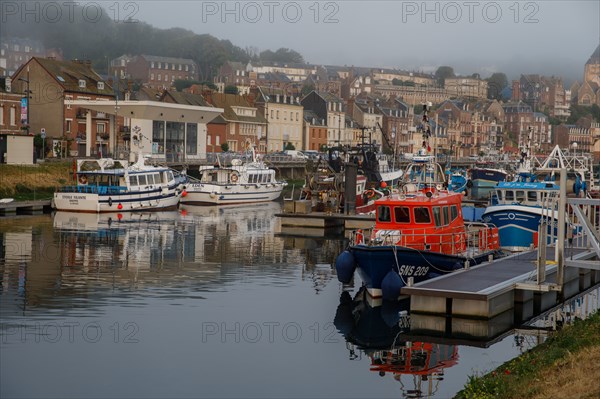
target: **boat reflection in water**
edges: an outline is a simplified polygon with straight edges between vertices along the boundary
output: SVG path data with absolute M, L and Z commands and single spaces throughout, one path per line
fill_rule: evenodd
M 353 300 L 348 292 L 343 292 L 334 319 L 334 324 L 340 333 L 344 335 L 350 355 L 350 360 L 361 359 L 359 351 L 370 359 L 370 370 L 383 377 L 390 373 L 400 385 L 404 398 L 420 398 L 435 395 L 444 376 L 444 370 L 458 363 L 458 346 L 434 343 L 405 341 L 398 337 L 409 331 L 410 324 L 407 312 L 408 302 L 397 302 L 380 301 L 371 304 L 363 286 Z

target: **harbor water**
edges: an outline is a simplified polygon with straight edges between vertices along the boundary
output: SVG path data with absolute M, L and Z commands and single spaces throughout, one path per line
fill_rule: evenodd
M 172 212 L 98 215 L 60 212 L 50 215 L 8 217 L 0 219 L 0 398 L 82 398 L 295 397 L 311 398 L 336 397 L 450 398 L 460 390 L 471 375 L 487 372 L 539 343 L 543 338 L 510 330 L 476 342 L 439 337 L 430 341 L 410 337 L 409 318 L 402 306 L 369 308 L 358 303 L 360 281 L 356 278 L 352 287 L 343 287 L 337 280 L 333 263 L 346 244 L 343 239 L 293 237 L 281 234 L 277 214 L 282 204 L 275 202 L 248 206 L 226 207 L 188 207 Z M 564 305 L 560 312 L 561 317 L 583 317 L 600 307 L 598 287 Z M 559 316 L 553 312 L 530 325 L 545 328 Z M 413 358 L 403 357 L 410 348 Z M 399 364 L 400 359 L 408 360 L 408 366 Z M 393 352 L 397 363 L 390 361 Z

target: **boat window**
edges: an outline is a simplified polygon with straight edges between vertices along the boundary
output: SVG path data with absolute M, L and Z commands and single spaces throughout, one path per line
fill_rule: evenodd
M 433 207 L 433 212 L 435 225 L 436 227 L 440 227 L 442 224 L 441 220 L 441 216 L 440 207 Z
M 410 223 L 410 211 L 408 207 L 395 207 L 394 210 L 394 214 L 395 222 L 398 223 Z
M 390 207 L 388 206 L 379 206 L 377 210 L 377 220 L 380 222 L 391 222 L 391 216 Z
M 167 174 L 168 181 L 170 181 L 174 179 L 173 173 L 170 171 L 168 171 Z
M 528 201 L 535 202 L 537 201 L 537 192 L 535 191 L 528 191 L 527 193 L 527 197 Z
M 155 173 L 154 176 L 154 180 L 155 184 L 160 184 L 162 183 L 161 178 L 161 177 L 160 173 Z
M 517 190 L 519 191 L 516 191 L 516 200 L 519 202 L 521 202 L 525 200 L 525 191 L 521 190 Z
M 148 184 L 147 183 L 146 176 L 144 175 L 138 175 L 138 179 L 139 183 L 140 186 L 144 186 Z
M 153 185 L 155 184 L 154 179 L 154 178 L 153 174 L 150 174 L 146 175 L 147 180 L 147 184 L 149 185 Z
M 507 191 L 509 190 L 505 191 L 505 200 L 508 201 L 513 201 L 514 199 L 514 192 L 512 191 Z
M 458 212 L 457 207 L 456 205 L 452 205 L 451 208 L 451 220 L 454 221 L 458 216 Z
M 415 223 L 430 223 L 431 221 L 429 210 L 429 208 L 424 207 L 420 207 L 418 208 L 414 208 L 414 215 Z
M 443 214 L 444 218 L 444 225 L 448 225 L 450 223 L 449 212 L 448 206 L 444 206 L 442 209 Z
M 133 175 L 135 176 L 129 176 L 129 182 L 130 186 L 137 186 L 138 184 L 138 180 L 137 176 Z
M 210 174 L 211 180 L 212 182 L 216 182 L 218 181 L 218 177 L 216 172 Z

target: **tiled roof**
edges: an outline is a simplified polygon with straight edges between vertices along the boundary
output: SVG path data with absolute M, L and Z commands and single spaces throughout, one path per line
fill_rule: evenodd
M 586 63 L 586 65 L 593 64 L 600 64 L 600 45 L 598 45 L 598 46 L 594 52 Z
M 170 96 L 178 104 L 190 105 L 201 106 L 206 106 L 211 107 L 211 105 L 207 103 L 205 99 L 199 94 L 194 94 L 182 92 L 172 91 L 166 91 L 164 96 Z
M 243 96 L 233 94 L 213 93 L 211 94 L 212 100 L 212 104 L 216 107 L 224 109 L 223 116 L 225 120 L 230 121 L 261 123 L 266 123 L 266 119 L 257 111 L 255 117 L 241 116 L 237 115 L 233 110 L 232 107 L 236 106 L 240 107 L 253 108 Z
M 305 121 L 314 125 L 322 126 L 326 126 L 325 121 L 324 119 L 320 118 L 319 117 L 314 111 L 310 110 L 304 110 L 303 116 Z
M 113 95 L 113 88 L 106 82 L 89 66 L 82 62 L 68 61 L 60 61 L 52 59 L 33 57 L 31 61 L 37 61 L 58 83 L 64 87 L 66 91 L 106 95 Z M 79 80 L 86 80 L 86 88 L 79 87 Z M 98 89 L 97 82 L 104 82 L 104 89 Z
M 338 97 L 328 92 L 323 92 L 317 92 L 317 94 L 327 102 L 342 102 L 342 100 Z

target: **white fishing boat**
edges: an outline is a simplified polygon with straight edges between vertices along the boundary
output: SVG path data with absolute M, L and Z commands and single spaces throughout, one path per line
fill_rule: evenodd
M 254 151 L 252 151 L 252 161 L 244 163 L 241 159 L 233 159 L 230 166 L 223 166 L 219 163 L 215 166 L 201 166 L 199 170 L 200 175 L 199 179 L 193 179 L 186 186 L 186 195 L 182 197 L 182 204 L 193 205 L 216 205 L 250 203 L 271 201 L 277 199 L 286 185 L 286 181 L 277 181 L 275 175 L 275 170 L 270 168 L 258 158 Z
M 108 158 L 77 160 L 74 175 L 76 185 L 61 187 L 54 195 L 52 204 L 54 209 L 61 211 L 98 213 L 105 212 L 118 212 L 176 209 L 182 194 L 182 186 L 185 180 L 185 175 L 179 175 L 169 168 L 146 165 L 140 152 L 137 162 L 130 165 L 127 161 Z

